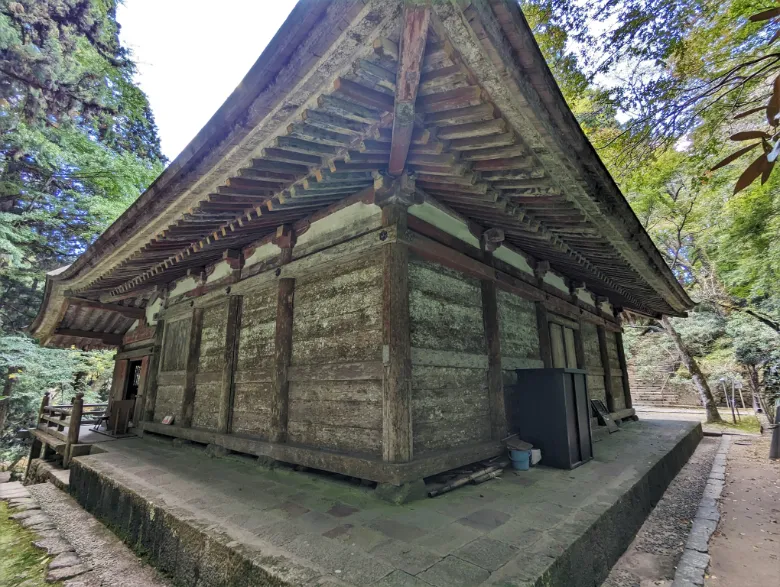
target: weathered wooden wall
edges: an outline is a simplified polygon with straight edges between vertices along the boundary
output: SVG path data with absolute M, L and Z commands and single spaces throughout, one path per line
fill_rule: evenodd
M 166 322 L 161 353 L 161 358 L 157 384 L 157 393 L 154 414 L 154 421 L 159 422 L 166 416 L 172 415 L 178 418 L 182 407 L 182 401 L 186 375 L 186 368 L 191 322 L 191 317 L 183 318 Z
M 614 405 L 615 410 L 623 409 L 626 407 L 621 366 L 618 357 L 616 333 L 610 332 L 606 332 L 607 351 L 607 355 L 609 359 L 611 376 Z
M 240 434 L 251 434 L 267 439 L 269 432 L 270 406 L 272 390 L 272 376 L 274 365 L 274 343 L 277 293 L 275 283 L 256 286 L 245 292 L 243 300 L 234 384 L 234 399 L 232 419 L 232 432 Z
M 380 455 L 382 434 L 382 392 L 380 367 L 382 358 L 382 265 L 378 253 L 372 252 L 350 261 L 296 279 L 295 287 L 292 356 L 290 379 L 288 437 L 289 442 L 339 450 Z
M 517 379 L 515 370 L 522 368 L 543 368 L 543 363 L 541 357 L 535 303 L 509 292 L 498 290 L 499 325 L 501 345 L 502 365 L 505 386 L 513 385 Z
M 490 410 L 487 383 L 487 369 L 488 361 L 482 313 L 481 287 L 479 281 L 447 268 L 412 256 L 409 265 L 410 322 L 412 353 L 412 419 L 414 456 L 419 456 L 433 450 L 444 449 L 491 439 Z
M 204 309 L 198 364 L 195 380 L 195 394 L 193 418 L 193 427 L 216 430 L 218 423 L 219 407 L 225 351 L 225 336 L 227 323 L 228 305 L 226 298 Z
M 599 342 L 596 325 L 584 321 L 581 326 L 581 335 L 583 344 L 587 373 L 587 386 L 590 399 L 599 399 L 606 404 L 606 393 L 604 377 L 604 371 L 602 363 Z

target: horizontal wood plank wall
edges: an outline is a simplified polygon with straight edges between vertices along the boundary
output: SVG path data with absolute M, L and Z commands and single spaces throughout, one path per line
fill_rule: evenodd
M 222 387 L 223 370 L 225 355 L 225 343 L 228 318 L 228 299 L 223 299 L 213 305 L 203 309 L 203 320 L 201 334 L 200 349 L 195 380 L 195 392 L 193 418 L 193 427 L 217 431 Z
M 587 371 L 587 384 L 589 397 L 592 399 L 598 399 L 607 403 L 604 375 L 604 370 L 602 365 L 598 334 L 596 325 L 583 321 L 581 325 L 580 335 L 582 339 L 582 343 L 585 357 L 585 367 Z
M 509 292 L 498 290 L 498 303 L 499 323 L 501 346 L 501 358 L 504 386 L 514 385 L 517 380 L 515 369 L 524 368 L 542 368 L 544 365 L 541 357 L 535 303 Z
M 275 349 L 274 344 L 277 303 L 277 290 L 275 282 L 247 290 L 243 297 L 234 386 L 234 395 L 232 421 L 232 433 L 255 435 L 265 439 L 269 437 L 270 408 Z
M 154 422 L 159 422 L 168 415 L 178 418 L 181 411 L 186 374 L 186 369 L 190 330 L 192 320 L 191 315 L 181 319 L 166 321 L 164 329 L 159 371 L 157 379 L 157 392 L 153 416 Z
M 382 456 L 382 380 L 381 369 L 382 351 L 382 268 L 381 251 L 377 250 L 320 271 L 314 270 L 296 279 L 292 345 L 292 361 L 290 369 L 288 425 L 288 442 L 329 449 Z
M 410 318 L 412 353 L 412 397 L 413 451 L 416 458 L 428 452 L 489 440 L 491 436 L 490 406 L 487 385 L 488 360 L 482 313 L 481 281 L 410 254 L 409 272 Z
M 616 333 L 610 332 L 606 332 L 607 354 L 609 360 L 612 383 L 611 387 L 613 394 L 614 410 L 620 410 L 626 408 L 623 379 L 623 370 L 619 359 L 617 347 Z

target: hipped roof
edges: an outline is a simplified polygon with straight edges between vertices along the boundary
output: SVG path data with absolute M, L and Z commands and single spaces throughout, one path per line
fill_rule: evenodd
M 130 328 L 132 311 L 119 315 L 95 306 L 81 316 L 67 297 L 141 309 L 149 301 L 153 287 L 182 277 L 188 270 L 217 261 L 226 249 L 239 249 L 274 231 L 278 225 L 294 222 L 372 185 L 376 174 L 386 173 L 395 141 L 392 130 L 401 92 L 395 82 L 408 79 L 409 41 L 399 42 L 410 18 L 402 0 L 301 0 L 236 90 L 188 146 L 155 181 L 70 267 L 47 277 L 45 300 L 30 331 L 50 344 L 100 346 Z M 521 12 L 514 0 L 450 1 L 430 3 L 430 23 L 421 41 L 423 49 L 406 169 L 416 175 L 417 188 L 484 228 L 502 228 L 507 242 L 625 308 L 649 314 L 682 314 L 692 303 L 663 260 L 574 118 L 553 78 Z M 90 331 L 108 335 L 91 340 L 56 334 L 57 330 Z

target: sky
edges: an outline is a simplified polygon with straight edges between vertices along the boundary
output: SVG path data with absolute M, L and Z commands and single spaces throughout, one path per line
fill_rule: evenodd
M 294 6 L 295 0 L 124 0 L 117 10 L 121 43 L 130 49 L 138 68 L 136 81 L 147 95 L 157 123 L 163 152 L 171 161 L 177 156 L 223 103 L 255 62 Z

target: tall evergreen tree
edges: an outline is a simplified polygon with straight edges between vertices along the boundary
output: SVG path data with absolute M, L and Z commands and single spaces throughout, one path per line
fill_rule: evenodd
M 138 195 L 159 174 L 164 163 L 153 118 L 145 95 L 133 82 L 135 67 L 126 49 L 119 44 L 115 0 L 0 0 L 0 201 L 0 330 L 17 331 L 30 323 L 39 304 L 46 271 L 72 262 Z

